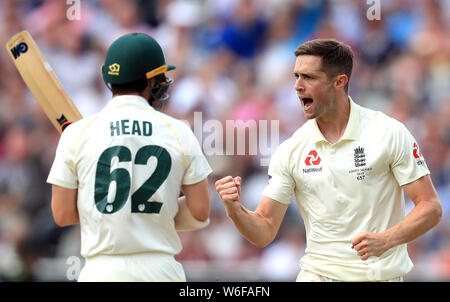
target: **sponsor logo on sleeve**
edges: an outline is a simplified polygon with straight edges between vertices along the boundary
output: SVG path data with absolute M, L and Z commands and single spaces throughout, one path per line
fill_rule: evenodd
M 415 142 L 414 141 L 413 148 L 413 155 L 416 160 L 417 165 L 423 165 L 424 163 L 423 156 L 417 143 Z

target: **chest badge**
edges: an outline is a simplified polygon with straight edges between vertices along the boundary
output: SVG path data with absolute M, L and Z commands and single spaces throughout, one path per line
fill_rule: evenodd
M 367 166 L 366 165 L 366 161 L 365 157 L 364 148 L 363 148 L 359 146 L 355 149 L 354 150 L 354 155 L 355 167 Z
M 358 147 L 354 149 L 354 163 L 355 169 L 352 169 L 348 172 L 351 174 L 352 173 L 356 173 L 356 177 L 358 181 L 364 180 L 366 176 L 365 172 L 373 169 L 370 167 L 366 167 L 366 156 L 364 152 L 365 150 L 363 147 L 359 146 Z
M 307 156 L 305 160 L 305 164 L 308 166 L 315 165 L 319 165 L 321 161 L 321 159 L 318 154 L 316 150 L 311 150 Z
M 308 167 L 304 168 L 303 169 L 303 173 L 322 172 L 322 167 L 315 167 L 317 166 L 321 163 L 321 159 L 316 150 L 311 150 L 308 154 L 305 160 L 305 165 Z

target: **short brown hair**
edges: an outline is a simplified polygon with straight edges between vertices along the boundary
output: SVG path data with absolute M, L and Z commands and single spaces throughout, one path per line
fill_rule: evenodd
M 350 47 L 344 43 L 338 41 L 334 39 L 314 39 L 306 42 L 298 46 L 294 53 L 297 57 L 301 55 L 311 55 L 320 56 L 322 59 L 322 71 L 326 73 L 329 78 L 345 73 L 350 81 L 352 71 L 354 54 Z M 344 88 L 347 94 L 348 92 L 349 82 Z

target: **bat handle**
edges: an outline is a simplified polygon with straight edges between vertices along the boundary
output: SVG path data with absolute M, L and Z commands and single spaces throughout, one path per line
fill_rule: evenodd
M 61 132 L 63 132 L 67 126 L 71 124 L 73 122 L 67 122 L 69 121 L 66 122 L 62 124 L 61 125 Z

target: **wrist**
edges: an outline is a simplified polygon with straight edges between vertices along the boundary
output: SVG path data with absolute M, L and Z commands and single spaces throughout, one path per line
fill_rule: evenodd
M 389 229 L 381 233 L 383 234 L 385 240 L 386 250 L 390 249 L 396 246 L 397 245 L 395 241 L 394 233 L 392 229 Z
M 238 212 L 242 209 L 240 208 L 242 208 L 240 203 L 236 201 L 234 201 L 225 205 L 226 213 L 228 217 L 232 220 L 235 220 L 239 214 Z
M 229 219 L 230 218 L 232 221 L 236 216 L 236 208 L 231 204 L 229 204 L 225 206 L 226 213 Z

